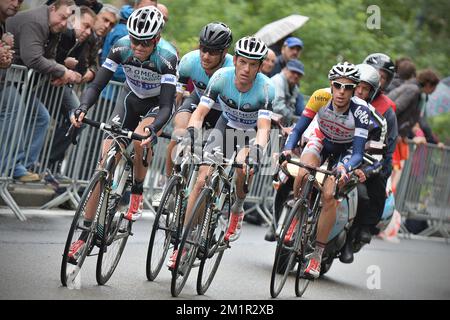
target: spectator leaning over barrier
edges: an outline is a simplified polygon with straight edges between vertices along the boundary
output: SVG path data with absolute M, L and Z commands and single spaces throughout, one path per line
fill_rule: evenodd
M 11 143 L 13 143 L 13 133 L 15 126 L 10 124 L 16 124 L 20 108 L 14 104 L 14 100 L 21 101 L 13 98 L 19 97 L 17 89 L 13 86 L 7 86 L 0 80 L 0 98 L 2 102 L 0 106 L 0 136 L 2 140 L 0 147 L 0 162 L 2 166 L 0 169 L 0 176 L 5 169 L 3 165 L 8 157 L 16 152 L 15 147 L 19 147 L 18 154 L 23 154 L 23 150 L 20 144 L 11 148 Z M 4 0 L 0 2 L 0 79 L 5 76 L 5 70 L 11 66 L 13 59 L 14 35 L 6 33 L 6 27 L 5 23 L 7 19 L 15 15 L 19 10 L 23 0 Z M 39 175 L 29 172 L 22 163 L 18 162 L 14 165 L 13 176 L 23 182 L 31 182 L 40 180 Z M 9 172 L 3 173 L 9 175 Z
M 58 46 L 56 58 L 57 62 L 63 64 L 68 68 L 77 72 L 82 76 L 80 83 L 87 82 L 90 78 L 89 74 L 93 73 L 88 69 L 87 60 L 82 54 L 88 44 L 86 39 L 91 35 L 96 17 L 95 11 L 86 6 L 80 6 L 79 15 L 72 15 L 71 22 L 74 27 L 73 29 L 68 29 L 62 34 L 60 42 Z M 79 106 L 80 102 L 71 85 L 65 85 L 63 93 L 62 105 L 64 109 L 62 112 L 64 116 L 65 120 L 56 130 L 51 149 L 49 164 L 51 165 L 56 161 L 63 161 L 65 152 L 72 142 L 65 134 L 70 125 L 70 121 L 69 112 L 75 109 Z
M 260 72 L 269 77 L 275 65 L 276 56 L 274 51 L 272 49 L 268 49 L 268 53 L 266 58 L 263 62 L 261 66 Z
M 273 106 L 273 112 L 283 116 L 282 123 L 285 126 L 289 126 L 296 122 L 293 118 L 293 115 L 300 116 L 303 110 L 303 97 L 299 91 L 299 82 L 304 74 L 304 67 L 303 63 L 296 59 L 293 59 L 288 61 L 286 65 L 280 73 L 275 75 L 271 79 L 276 89 L 276 95 Z
M 120 9 L 119 20 L 112 30 L 107 35 L 104 42 L 100 58 L 100 65 L 102 65 L 106 59 L 109 54 L 110 50 L 117 41 L 128 34 L 127 27 L 127 21 L 134 9 L 132 6 L 126 5 Z M 113 77 L 113 81 L 124 82 L 125 80 L 125 74 L 123 70 L 122 66 L 120 66 L 115 73 Z
M 270 75 L 270 76 L 274 76 L 275 74 L 280 73 L 283 68 L 285 67 L 287 62 L 292 59 L 299 59 L 301 52 L 303 49 L 304 45 L 302 40 L 296 37 L 288 37 L 285 41 L 283 45 L 281 50 L 281 54 L 276 58 L 275 65 Z
M 409 158 L 409 148 L 407 143 L 407 139 L 410 134 L 413 127 L 418 121 L 420 116 L 420 103 L 421 90 L 417 81 L 415 78 L 416 70 L 414 63 L 408 60 L 406 60 L 401 63 L 401 70 L 399 67 L 399 78 L 405 81 L 400 86 L 389 92 L 388 96 L 396 105 L 396 113 L 399 133 L 398 134 L 397 143 L 393 158 L 393 165 L 392 188 L 394 192 L 396 190 L 396 186 L 399 181 L 404 161 Z
M 85 55 L 87 61 L 88 69 L 87 73 L 83 77 L 83 82 L 89 82 L 93 80 L 100 64 L 99 60 L 101 55 L 104 41 L 107 35 L 117 23 L 119 19 L 119 10 L 115 7 L 106 3 L 97 15 L 95 21 L 93 28 L 93 31 L 87 40 L 87 44 L 83 52 L 83 58 Z
M 437 140 L 439 138 L 434 135 L 428 123 L 427 118 L 427 112 L 426 108 L 428 100 L 429 95 L 433 93 L 438 85 L 440 80 L 438 75 L 434 71 L 430 69 L 425 69 L 418 73 L 417 80 L 421 89 L 420 108 L 420 117 L 418 123 L 420 128 L 423 132 L 425 136 L 427 143 L 438 144 L 439 147 L 443 147 L 445 145 Z M 413 135 L 416 136 L 415 132 L 417 127 L 418 126 L 414 126 L 412 130 Z

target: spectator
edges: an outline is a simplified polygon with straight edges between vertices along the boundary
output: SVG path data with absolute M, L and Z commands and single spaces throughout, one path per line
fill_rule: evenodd
M 274 51 L 270 49 L 268 49 L 268 53 L 267 56 L 263 62 L 261 66 L 260 72 L 269 77 L 275 65 L 276 56 Z
M 73 71 L 69 70 L 63 65 L 59 64 L 55 61 L 56 49 L 59 41 L 60 35 L 67 27 L 68 20 L 72 13 L 73 0 L 58 0 L 50 6 L 43 5 L 37 8 L 21 12 L 6 21 L 6 30 L 14 35 L 14 63 L 23 65 L 43 75 L 48 75 L 53 79 L 52 84 L 59 86 L 69 83 L 74 83 L 81 80 L 81 75 Z M 26 154 L 23 149 L 18 152 L 18 161 L 22 162 L 28 169 L 36 168 L 37 160 L 44 143 L 50 118 L 48 111 L 42 102 L 35 98 L 32 101 L 32 105 L 28 106 L 32 111 L 26 114 L 27 120 L 34 124 L 27 132 L 26 140 L 22 144 L 28 147 Z
M 80 15 L 72 15 L 74 29 L 68 29 L 63 33 L 57 50 L 56 61 L 77 72 L 84 75 L 80 82 L 86 82 L 90 78 L 85 75 L 92 71 L 88 70 L 87 59 L 79 58 L 84 56 L 82 54 L 88 44 L 87 40 L 91 34 L 96 18 L 95 12 L 87 6 L 80 6 Z M 74 110 L 79 106 L 80 102 L 71 85 L 66 85 L 64 88 L 62 101 L 64 122 L 57 128 L 53 142 L 50 155 L 49 164 L 51 165 L 57 161 L 63 161 L 65 153 L 72 141 L 64 135 L 70 125 L 70 118 L 69 113 Z
M 157 7 L 161 12 L 163 14 L 163 18 L 166 25 L 169 19 L 169 13 L 168 8 L 163 4 L 159 3 L 158 2 Z
M 407 57 L 400 57 L 402 58 L 398 58 L 395 62 L 395 74 L 393 79 L 391 83 L 384 90 L 385 94 L 387 94 L 394 89 L 398 87 L 406 80 L 404 76 L 408 77 L 409 75 L 409 71 L 407 70 L 410 66 L 411 61 L 412 62 L 411 58 Z M 403 62 L 407 61 L 407 63 Z
M 8 155 L 15 154 L 16 150 L 11 149 L 11 142 L 14 143 L 13 138 L 16 123 L 20 108 L 14 104 L 14 98 L 19 96 L 17 89 L 12 85 L 8 86 L 1 81 L 0 84 L 0 99 L 2 102 L 0 106 L 0 136 L 3 143 L 0 145 L 0 175 L 4 174 L 9 175 L 9 172 L 3 172 L 6 168 L 6 163 Z M 23 0 L 5 0 L 0 3 L 0 70 L 0 80 L 5 76 L 4 69 L 10 68 L 13 58 L 13 53 L 12 48 L 14 45 L 14 37 L 10 34 L 6 33 L 6 20 L 16 14 L 20 8 Z M 29 172 L 22 163 L 18 162 L 14 165 L 13 177 L 22 182 L 31 182 L 40 180 L 39 175 Z M 19 147 L 18 153 L 23 154 L 23 148 L 20 143 L 16 146 Z
M 428 100 L 429 95 L 433 93 L 438 85 L 440 80 L 438 76 L 432 69 L 427 69 L 420 72 L 417 76 L 417 80 L 421 89 L 420 110 L 420 117 L 418 123 L 428 143 L 437 144 L 441 147 L 445 146 L 438 141 L 437 137 L 433 134 L 431 129 L 427 121 L 427 116 L 426 107 Z M 413 133 L 414 135 L 414 128 Z
M 296 59 L 292 59 L 287 62 L 286 67 L 283 68 L 281 72 L 272 77 L 271 79 L 276 89 L 276 96 L 273 105 L 273 112 L 283 116 L 282 123 L 285 126 L 289 126 L 295 122 L 293 118 L 294 115 L 301 116 L 301 112 L 303 111 L 303 99 L 298 97 L 302 95 L 299 91 L 299 82 L 304 74 L 304 67 L 303 63 Z
M 133 13 L 134 8 L 128 5 L 126 5 L 121 8 L 119 16 L 119 20 L 117 24 L 106 37 L 103 46 L 100 59 L 100 65 L 102 65 L 108 55 L 110 50 L 117 40 L 129 34 L 128 33 L 126 24 L 129 17 Z M 122 67 L 120 66 L 114 74 L 112 80 L 120 82 L 125 82 L 125 75 Z
M 414 63 L 408 60 L 404 60 L 399 67 L 399 78 L 404 81 L 401 85 L 389 92 L 388 96 L 396 105 L 396 112 L 398 128 L 399 129 L 396 148 L 393 155 L 393 163 L 392 186 L 393 191 L 396 191 L 396 186 L 399 181 L 404 161 L 409 158 L 409 148 L 407 143 L 407 139 L 410 134 L 413 127 L 418 121 L 420 116 L 420 103 L 421 90 L 417 81 L 415 78 L 416 70 Z
M 86 60 L 88 70 L 83 77 L 83 82 L 89 82 L 93 80 L 98 69 L 101 52 L 106 35 L 110 32 L 119 19 L 119 10 L 115 7 L 106 3 L 97 15 L 95 21 L 93 28 L 93 31 L 88 38 L 87 43 L 83 51 L 81 59 Z
M 304 45 L 302 40 L 296 37 L 290 37 L 285 40 L 281 50 L 281 54 L 276 58 L 275 65 L 270 75 L 273 76 L 278 73 L 285 67 L 287 62 L 292 59 L 299 59 L 301 52 L 303 49 Z

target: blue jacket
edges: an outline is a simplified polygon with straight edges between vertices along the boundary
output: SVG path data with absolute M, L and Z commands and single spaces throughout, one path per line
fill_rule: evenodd
M 108 56 L 110 50 L 116 41 L 128 34 L 126 23 L 128 18 L 132 13 L 134 9 L 130 5 L 126 5 L 121 8 L 120 13 L 120 19 L 119 23 L 115 26 L 107 36 L 104 43 L 100 59 L 100 64 L 101 66 Z M 112 79 L 112 80 L 120 82 L 125 82 L 125 75 L 122 66 L 119 66 Z

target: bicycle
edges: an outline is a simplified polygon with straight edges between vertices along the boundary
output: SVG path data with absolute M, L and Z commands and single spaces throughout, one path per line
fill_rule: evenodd
M 281 233 L 277 240 L 277 244 L 271 277 L 270 290 L 272 298 L 276 298 L 281 291 L 287 279 L 288 275 L 298 261 L 298 266 L 296 274 L 295 292 L 297 297 L 301 297 L 305 291 L 311 278 L 304 274 L 307 263 L 308 254 L 312 253 L 314 249 L 315 236 L 320 213 L 322 208 L 321 200 L 322 186 L 315 174 L 320 173 L 325 175 L 323 182 L 327 176 L 336 175 L 336 173 L 330 171 L 330 160 L 327 170 L 307 165 L 291 159 L 282 155 L 279 160 L 280 164 L 285 161 L 294 165 L 307 169 L 309 173 L 303 186 L 300 197 L 298 198 L 287 216 L 281 226 Z M 289 241 L 285 241 L 289 228 L 292 232 L 293 225 L 295 228 Z M 338 177 L 337 175 L 335 187 L 335 199 L 338 195 Z
M 199 295 L 203 295 L 211 284 L 218 269 L 225 250 L 230 248 L 229 243 L 223 240 L 229 225 L 229 219 L 231 212 L 231 206 L 235 198 L 235 178 L 234 169 L 244 167 L 240 164 L 234 164 L 236 153 L 226 162 L 217 161 L 224 156 L 221 152 L 213 150 L 209 156 L 211 161 L 212 174 L 207 177 L 205 185 L 202 189 L 193 207 L 193 213 L 184 231 L 179 247 L 175 267 L 172 272 L 171 293 L 174 297 L 179 295 L 187 280 L 196 259 L 200 259 L 197 281 L 196 290 Z M 248 191 L 248 174 L 244 186 Z
M 153 225 L 148 247 L 146 263 L 146 274 L 149 281 L 154 281 L 161 269 L 170 248 L 176 250 L 180 242 L 188 196 L 192 189 L 197 177 L 199 165 L 194 165 L 193 169 L 189 157 L 183 156 L 180 164 L 176 164 L 173 169 L 173 173 L 168 182 L 163 192 Z M 178 143 L 183 139 L 178 138 Z
M 121 201 L 126 193 L 130 191 L 133 180 L 133 152 L 128 150 L 122 145 L 127 143 L 119 140 L 123 138 L 138 140 L 145 140 L 147 136 L 142 136 L 128 130 L 122 129 L 116 124 L 109 125 L 84 118 L 83 123 L 97 128 L 107 133 L 113 140 L 102 168 L 97 169 L 84 192 L 73 219 L 66 242 L 63 254 L 60 277 L 63 287 L 72 282 L 78 275 L 87 256 L 98 255 L 96 269 L 96 280 L 99 285 L 103 285 L 109 280 L 118 264 L 123 252 L 129 236 L 132 235 L 132 222 L 123 218 L 129 205 L 123 206 Z M 73 240 L 79 239 L 83 231 L 86 238 L 85 246 L 76 260 L 68 257 L 69 250 Z M 90 223 L 85 220 L 84 216 L 89 198 L 96 203 L 96 212 L 94 220 Z M 144 147 L 143 165 L 148 166 L 146 160 L 148 149 Z M 91 253 L 96 246 L 100 251 L 96 254 Z M 98 199 L 94 198 L 97 193 Z M 69 129 L 68 136 L 72 129 Z

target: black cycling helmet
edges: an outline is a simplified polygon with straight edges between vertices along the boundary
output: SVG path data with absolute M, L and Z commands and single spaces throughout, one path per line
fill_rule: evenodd
M 200 33 L 199 37 L 199 41 L 201 46 L 207 47 L 212 49 L 223 50 L 231 46 L 232 40 L 232 33 L 230 29 L 226 24 L 219 22 L 212 22 L 203 27 Z
M 381 53 L 374 53 L 369 55 L 364 59 L 363 63 L 371 65 L 377 69 L 378 70 L 379 69 L 383 70 L 388 73 L 388 78 L 384 88 L 388 87 L 394 76 L 395 72 L 395 66 L 393 62 L 389 56 L 385 54 Z

